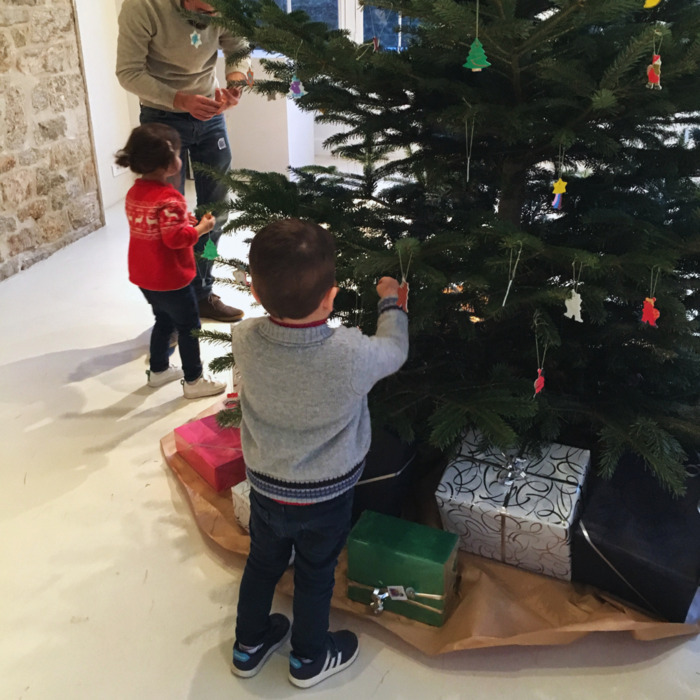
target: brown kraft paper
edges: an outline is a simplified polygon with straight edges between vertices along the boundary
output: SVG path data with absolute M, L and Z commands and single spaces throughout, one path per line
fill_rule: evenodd
M 522 570 L 499 562 L 460 551 L 458 565 L 461 576 L 457 606 L 443 626 L 436 628 L 387 612 L 375 615 L 364 605 L 347 599 L 347 556 L 343 550 L 336 571 L 336 583 L 331 606 L 370 619 L 430 656 L 458 650 L 511 645 L 546 645 L 567 644 L 593 632 L 630 632 L 634 639 L 646 641 L 700 633 L 700 624 L 685 624 L 660 621 L 610 598 L 590 586 L 560 580 Z M 235 521 L 230 489 L 217 494 L 176 452 L 173 432 L 161 439 L 161 448 L 167 463 L 184 489 L 198 526 L 207 538 L 227 552 L 246 555 L 249 551 L 249 536 Z M 293 569 L 288 569 L 278 585 L 278 592 L 293 595 Z M 240 557 L 231 557 L 228 562 L 233 568 L 242 566 Z M 222 406 L 218 404 L 200 414 L 199 418 L 219 410 Z

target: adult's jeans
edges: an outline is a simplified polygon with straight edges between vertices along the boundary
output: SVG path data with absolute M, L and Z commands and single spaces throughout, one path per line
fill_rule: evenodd
M 170 291 L 154 291 L 140 288 L 152 308 L 156 320 L 150 338 L 150 371 L 155 372 L 165 371 L 169 366 L 169 339 L 174 330 L 178 330 L 178 346 L 185 380 L 192 383 L 202 375 L 202 367 L 198 338 L 192 336 L 192 331 L 201 328 L 197 301 L 191 284 L 181 289 Z
M 350 529 L 353 494 L 351 490 L 329 501 L 307 505 L 284 505 L 251 490 L 250 497 L 251 510 L 250 523 L 251 547 L 240 586 L 237 615 L 236 638 L 239 643 L 248 646 L 256 646 L 263 642 L 269 627 L 268 621 L 275 587 L 288 565 L 293 546 L 295 552 L 293 614 L 291 643 L 294 654 L 304 658 L 315 659 L 323 652 L 329 625 L 330 604 L 335 581 L 334 574 L 338 556 L 344 546 Z
M 188 113 L 169 112 L 141 105 L 140 124 L 157 122 L 169 125 L 179 133 L 181 140 L 181 155 L 183 166 L 177 181 L 172 183 L 184 196 L 187 157 L 188 152 L 193 164 L 200 163 L 223 173 L 230 169 L 232 155 L 223 113 L 205 121 L 199 120 Z M 197 300 L 206 299 L 211 293 L 214 280 L 213 273 L 213 261 L 200 257 L 209 238 L 216 245 L 221 235 L 221 227 L 227 219 L 223 217 L 217 217 L 216 225 L 209 235 L 200 237 L 194 248 L 197 265 L 197 274 L 193 282 L 193 286 Z M 225 185 L 202 173 L 194 170 L 194 180 L 198 207 L 217 203 L 227 198 L 228 191 Z

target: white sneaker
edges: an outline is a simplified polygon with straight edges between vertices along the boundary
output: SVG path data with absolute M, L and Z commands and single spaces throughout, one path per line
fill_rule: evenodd
M 203 375 L 193 382 L 182 381 L 184 397 L 188 399 L 193 399 L 210 396 L 222 393 L 226 388 L 226 383 L 216 381 Z
M 171 364 L 167 369 L 161 372 L 146 371 L 147 377 L 148 375 L 147 385 L 154 388 L 162 386 L 170 382 L 184 378 L 184 373 L 182 369 Z

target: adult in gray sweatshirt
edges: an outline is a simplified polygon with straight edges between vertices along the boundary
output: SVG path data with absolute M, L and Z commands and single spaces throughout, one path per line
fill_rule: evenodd
M 216 77 L 216 66 L 219 48 L 223 50 L 225 57 L 242 56 L 239 62 L 227 67 L 227 81 L 243 81 L 249 61 L 244 55 L 249 48 L 247 41 L 209 22 L 216 9 L 201 0 L 124 0 L 119 17 L 116 74 L 121 85 L 128 91 L 137 95 L 141 104 L 140 123 L 157 122 L 168 124 L 177 130 L 182 140 L 182 161 L 186 164 L 188 152 L 192 161 L 205 164 L 224 173 L 231 167 L 231 151 L 223 112 L 239 102 L 242 88 L 219 86 Z M 219 296 L 212 293 L 212 262 L 197 256 L 197 275 L 192 284 L 199 302 L 200 317 L 230 322 L 240 320 L 243 312 L 222 302 Z M 198 206 L 222 201 L 227 195 L 226 187 L 201 173 L 194 172 Z M 202 253 L 209 237 L 216 244 L 221 234 L 221 220 L 210 234 L 201 238 L 195 247 L 195 253 Z M 185 173 L 184 167 L 174 184 L 184 195 Z M 184 14 L 182 10 L 199 13 L 194 19 Z

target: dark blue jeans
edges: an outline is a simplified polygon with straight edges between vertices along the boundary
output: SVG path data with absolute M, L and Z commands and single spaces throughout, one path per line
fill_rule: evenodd
M 201 327 L 198 304 L 191 284 L 181 289 L 172 291 L 153 291 L 140 288 L 152 308 L 156 320 L 150 338 L 150 371 L 159 372 L 166 370 L 169 365 L 169 338 L 174 330 L 178 330 L 178 345 L 185 381 L 194 381 L 203 373 L 198 338 L 191 336 L 192 331 Z
M 172 183 L 180 192 L 184 194 L 187 157 L 188 151 L 193 163 L 202 163 L 225 174 L 230 169 L 232 154 L 227 133 L 224 116 L 220 114 L 207 121 L 198 120 L 187 113 L 178 113 L 141 106 L 140 119 L 141 124 L 157 122 L 169 125 L 179 133 L 182 142 L 181 155 L 183 166 L 178 181 Z M 221 235 L 221 226 L 225 223 L 226 217 L 217 217 L 217 223 L 209 235 L 200 237 L 194 248 L 197 265 L 197 275 L 193 283 L 195 294 L 198 300 L 206 299 L 211 292 L 214 280 L 213 273 L 213 261 L 200 257 L 209 238 L 216 245 Z M 228 192 L 226 186 L 202 173 L 194 171 L 194 180 L 198 207 L 219 202 L 227 198 Z
M 293 616 L 291 643 L 294 655 L 315 660 L 323 651 L 329 626 L 330 603 L 335 582 L 334 573 L 339 554 L 344 546 L 350 529 L 353 494 L 351 490 L 332 500 L 310 505 L 283 505 L 253 491 L 250 492 L 251 512 L 250 523 L 251 547 L 240 586 L 236 631 L 236 641 L 247 646 L 256 646 L 262 642 L 268 630 L 268 621 L 275 587 L 288 565 L 293 545 L 295 550 Z

